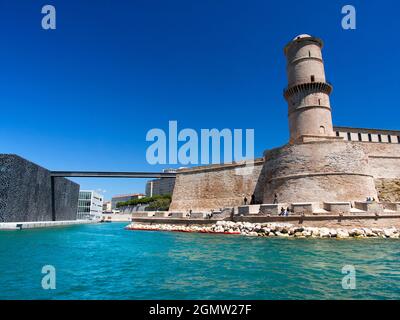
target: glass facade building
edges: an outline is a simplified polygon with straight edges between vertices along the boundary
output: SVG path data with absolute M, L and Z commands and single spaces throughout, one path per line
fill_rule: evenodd
M 100 219 L 101 217 L 103 205 L 103 196 L 92 190 L 81 190 L 79 193 L 78 203 L 77 218 L 79 220 L 89 220 Z

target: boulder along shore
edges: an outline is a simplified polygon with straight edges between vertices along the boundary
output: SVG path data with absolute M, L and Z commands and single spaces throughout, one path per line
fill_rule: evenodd
M 210 226 L 188 225 L 160 224 L 148 224 L 132 223 L 125 229 L 132 230 L 159 231 L 186 232 L 223 234 L 234 234 L 255 237 L 283 237 L 306 238 L 336 238 L 340 239 L 351 238 L 383 238 L 400 239 L 400 230 L 395 227 L 385 228 L 354 228 L 350 229 L 340 228 L 314 227 L 304 227 L 287 223 L 254 223 L 244 222 L 222 221 L 218 221 Z

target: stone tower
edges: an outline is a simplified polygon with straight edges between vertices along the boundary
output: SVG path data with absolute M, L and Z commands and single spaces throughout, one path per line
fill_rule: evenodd
M 332 86 L 326 81 L 321 50 L 323 46 L 322 40 L 307 34 L 303 34 L 296 37 L 285 46 L 284 50 L 287 60 L 287 71 L 288 85 L 284 92 L 284 96 L 288 104 L 288 113 L 290 132 L 290 144 L 319 140 L 326 140 L 334 137 L 329 96 L 332 90 Z
M 321 51 L 323 45 L 322 40 L 306 34 L 298 36 L 286 45 L 284 50 L 287 60 L 287 69 L 288 86 L 283 93 L 288 103 L 288 111 L 290 131 L 290 142 L 282 147 L 265 151 L 264 156 L 264 172 L 265 182 L 263 194 L 263 203 L 272 203 L 276 193 L 280 202 L 284 203 L 307 202 L 343 202 L 356 200 L 363 201 L 369 196 L 377 198 L 377 194 L 373 177 L 369 165 L 369 158 L 364 146 L 350 141 L 345 141 L 334 133 L 333 128 L 329 96 L 333 87 L 326 81 Z

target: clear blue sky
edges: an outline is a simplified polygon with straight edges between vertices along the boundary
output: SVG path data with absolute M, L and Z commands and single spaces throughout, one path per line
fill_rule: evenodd
M 169 120 L 177 120 L 179 129 L 192 128 L 198 131 L 202 128 L 255 128 L 255 155 L 261 157 L 263 150 L 284 144 L 288 138 L 287 107 L 281 93 L 286 84 L 284 45 L 297 34 L 308 33 L 322 38 L 325 43 L 324 54 L 327 77 L 334 86 L 331 101 L 335 125 L 399 129 L 399 54 L 400 6 L 398 1 L 300 1 L 170 0 L 112 1 L 66 0 L 62 1 L 2 0 L 0 4 L 0 33 L 2 46 L 0 52 L 0 106 L 1 110 L 0 153 L 15 153 L 52 170 L 160 171 L 164 166 L 153 166 L 146 163 L 145 152 L 150 143 L 145 141 L 146 132 L 153 128 L 167 129 Z M 82 188 L 106 190 L 106 199 L 113 194 L 144 191 L 144 180 L 79 179 Z M 57 8 L 57 30 L 47 32 L 41 28 L 41 6 L 51 4 Z M 341 7 L 350 3 L 357 8 L 357 30 L 343 30 L 341 26 Z

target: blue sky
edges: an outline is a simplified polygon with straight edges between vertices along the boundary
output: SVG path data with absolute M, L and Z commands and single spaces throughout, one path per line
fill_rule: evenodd
M 153 128 L 167 129 L 169 120 L 177 120 L 179 129 L 192 128 L 198 131 L 203 128 L 253 128 L 255 132 L 255 154 L 261 157 L 263 150 L 284 144 L 288 139 L 287 107 L 281 91 L 286 85 L 284 45 L 297 34 L 308 33 L 322 38 L 325 42 L 324 55 L 327 77 L 334 87 L 331 101 L 335 125 L 395 129 L 399 129 L 400 104 L 395 96 L 400 90 L 398 58 L 399 54 L 400 6 L 397 1 L 266 1 L 204 0 L 80 1 L 76 0 L 60 1 L 2 0 L 0 4 L 1 67 L 0 72 L 0 152 L 18 154 L 49 169 L 62 170 L 159 171 L 168 166 L 151 165 L 146 162 L 146 150 L 150 143 L 145 141 L 146 133 Z M 76 179 L 82 188 L 106 190 L 106 199 L 117 193 L 140 192 L 144 190 L 144 180 L 106 179 Z M 44 4 L 53 4 L 57 11 L 57 30 L 46 31 L 41 28 L 41 9 Z M 341 26 L 341 8 L 348 3 L 354 5 L 357 11 L 357 30 L 343 30 Z

